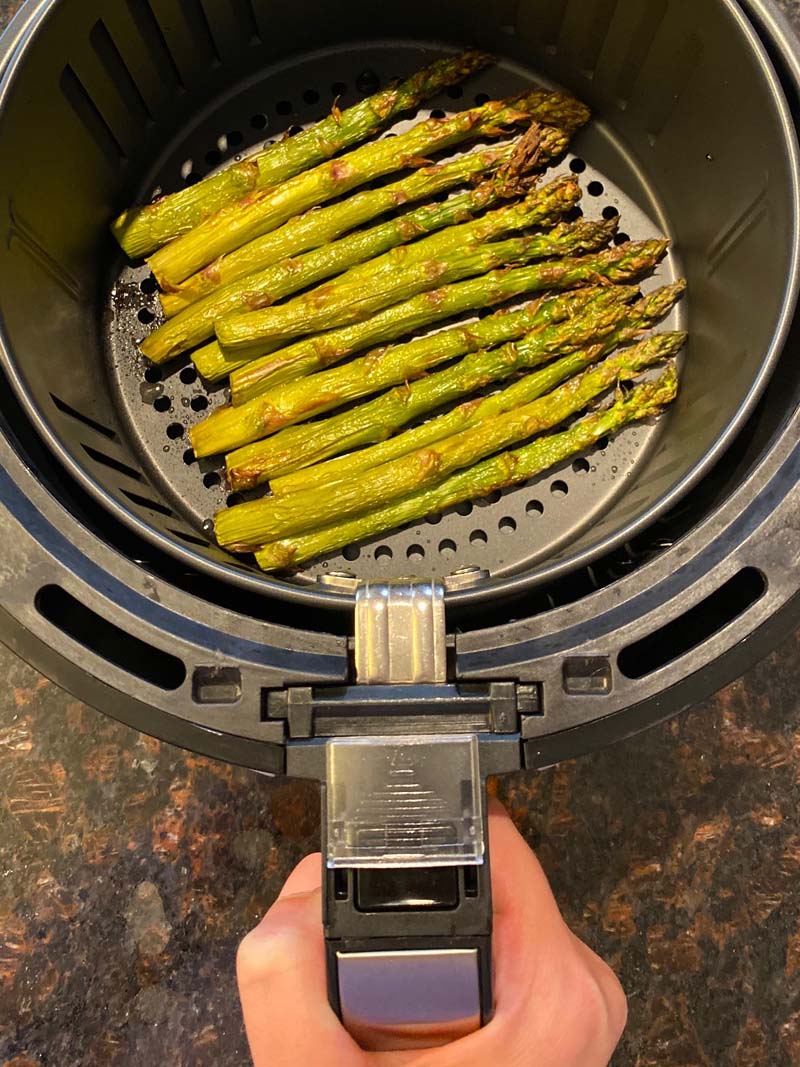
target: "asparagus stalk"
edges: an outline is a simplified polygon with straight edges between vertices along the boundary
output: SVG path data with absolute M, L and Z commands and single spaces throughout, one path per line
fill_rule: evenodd
M 636 287 L 612 287 L 593 289 L 538 301 L 519 310 L 498 313 L 490 318 L 370 354 L 352 362 L 279 387 L 259 399 L 262 403 L 269 395 L 280 405 L 282 393 L 307 390 L 310 395 L 341 393 L 344 402 L 395 384 L 395 389 L 365 404 L 325 420 L 286 428 L 273 437 L 240 448 L 226 456 L 227 477 L 233 489 L 251 488 L 269 478 L 275 487 L 284 485 L 280 476 L 345 451 L 386 439 L 396 428 L 466 391 L 488 384 L 487 373 L 505 377 L 515 372 L 520 350 L 539 351 L 544 359 L 596 342 L 615 327 L 628 302 L 636 298 Z M 466 353 L 466 358 L 441 372 L 424 377 L 424 371 Z M 308 476 L 329 465 L 323 464 L 293 477 Z M 522 342 L 502 345 L 521 337 Z
M 284 570 L 358 542 L 401 527 L 433 513 L 447 510 L 467 500 L 479 499 L 495 491 L 524 482 L 590 448 L 604 437 L 609 437 L 628 425 L 656 416 L 676 398 L 679 378 L 671 364 L 656 380 L 644 382 L 618 398 L 610 408 L 590 414 L 565 431 L 542 437 L 516 451 L 504 452 L 450 477 L 436 487 L 418 492 L 371 512 L 322 529 L 266 545 L 256 552 L 256 560 L 264 571 Z
M 271 397 L 280 397 L 283 390 L 303 386 L 308 396 L 338 394 L 342 403 L 396 384 L 415 380 L 434 367 L 480 349 L 491 347 L 557 323 L 583 321 L 584 316 L 601 316 L 605 309 L 635 299 L 636 287 L 608 286 L 539 300 L 517 310 L 502 310 L 487 319 L 453 327 L 444 331 L 370 353 L 341 367 L 335 367 L 273 389 L 259 399 L 260 403 L 271 404 Z M 268 441 L 259 441 L 228 454 L 226 461 L 228 478 L 233 489 L 251 488 L 266 479 L 310 464 L 351 446 L 350 439 L 357 431 L 344 414 L 321 422 L 286 428 Z M 363 410 L 362 406 L 354 413 L 359 420 Z
M 310 374 L 339 362 L 352 354 L 390 341 L 456 315 L 479 308 L 495 306 L 521 295 L 550 289 L 565 290 L 600 281 L 627 283 L 639 279 L 656 267 L 668 250 L 668 241 L 629 242 L 595 256 L 496 272 L 424 294 L 384 310 L 365 322 L 313 336 L 249 362 L 246 357 L 230 357 L 214 342 L 196 351 L 192 357 L 199 372 L 211 382 L 231 373 L 231 388 L 238 405 L 278 384 Z
M 509 190 L 508 178 L 502 173 L 489 178 L 477 188 L 455 196 L 442 203 L 429 204 L 365 231 L 354 233 L 296 259 L 290 259 L 221 288 L 185 310 L 150 334 L 140 345 L 141 351 L 154 362 L 161 363 L 213 336 L 216 321 L 225 314 L 244 307 L 252 309 L 265 307 L 282 298 L 383 253 L 422 234 L 463 222 L 503 197 Z M 579 201 L 580 191 L 575 179 L 563 179 L 530 196 L 531 214 L 539 225 L 550 224 Z
M 449 85 L 460 81 L 492 62 L 492 57 L 479 51 L 468 51 L 434 62 L 399 85 L 375 94 L 343 112 L 337 111 L 294 137 L 283 140 L 260 151 L 191 187 L 161 198 L 154 203 L 129 209 L 114 222 L 112 230 L 124 251 L 133 258 L 145 255 L 197 225 L 211 214 L 254 189 L 277 184 L 327 159 L 342 150 L 365 140 L 389 124 L 402 112 L 414 108 Z
M 215 290 L 286 259 L 326 244 L 385 213 L 415 202 L 425 200 L 496 169 L 512 164 L 522 136 L 518 141 L 468 153 L 445 163 L 425 167 L 381 188 L 359 192 L 339 203 L 311 210 L 290 220 L 277 229 L 220 258 L 176 287 L 175 291 L 163 293 L 160 299 L 165 316 L 169 318 Z
M 332 439 L 337 427 L 327 425 L 339 422 L 339 430 L 348 433 L 335 450 L 339 452 L 377 441 L 381 444 L 270 481 L 274 496 L 318 486 L 328 486 L 452 435 L 487 418 L 531 401 L 613 351 L 618 346 L 658 323 L 673 307 L 685 290 L 685 282 L 662 288 L 639 302 L 633 309 L 618 304 L 605 318 L 604 328 L 593 332 L 589 325 L 560 324 L 528 335 L 521 341 L 487 353 L 477 353 L 457 365 L 406 388 L 400 388 L 370 403 L 320 424 L 293 429 L 308 432 L 307 449 Z M 386 440 L 393 430 L 447 402 L 490 381 L 504 378 L 520 369 L 531 368 L 553 355 L 570 353 L 584 345 L 592 346 L 567 356 L 539 374 L 526 376 L 519 384 L 482 400 L 469 402 L 396 437 Z M 280 446 L 280 437 L 248 446 L 251 452 L 274 463 L 278 451 L 268 452 L 269 445 Z M 228 469 L 236 469 L 237 457 L 244 449 L 227 457 Z M 238 475 L 231 483 L 240 488 Z M 253 458 L 251 454 L 249 471 L 253 474 Z M 464 381 L 467 388 L 459 389 L 460 381 Z M 477 385 L 467 375 L 472 372 Z
M 337 482 L 331 492 L 323 494 L 316 489 L 244 503 L 216 514 L 215 529 L 219 545 L 237 551 L 254 551 L 263 544 L 336 523 L 352 516 L 381 507 L 405 496 L 439 484 L 455 472 L 559 424 L 579 412 L 614 385 L 675 354 L 685 341 L 685 333 L 655 335 L 633 348 L 623 350 L 535 401 L 486 419 L 468 429 L 371 470 L 368 481 L 359 476 Z M 509 387 L 519 394 L 521 383 Z
M 508 264 L 591 251 L 605 246 L 616 231 L 618 220 L 561 225 L 549 233 L 530 235 L 504 242 L 492 240 L 506 233 L 538 225 L 543 215 L 550 218 L 562 198 L 535 193 L 521 203 L 494 210 L 481 218 L 434 234 L 418 242 L 397 247 L 379 257 L 356 266 L 330 282 L 277 307 L 229 315 L 217 321 L 215 327 L 220 345 L 235 352 L 266 342 L 282 341 L 324 329 L 362 321 L 377 311 L 428 290 Z
M 426 156 L 472 138 L 483 136 L 501 136 L 512 126 L 527 125 L 552 111 L 563 111 L 569 98 L 561 94 L 544 94 L 540 92 L 511 102 L 491 101 L 480 107 L 441 119 L 430 119 L 391 139 L 382 139 L 362 146 L 345 155 L 303 172 L 275 187 L 255 190 L 221 209 L 191 230 L 157 251 L 148 261 L 161 287 L 175 286 L 217 258 L 274 229 L 292 217 L 379 177 L 420 163 Z M 542 150 L 549 158 L 565 149 L 570 134 L 552 126 L 542 130 Z M 585 115 L 585 110 L 576 101 L 575 108 Z
M 285 385 L 276 402 L 271 395 L 267 398 L 259 397 L 242 405 L 221 407 L 189 431 L 197 457 L 231 449 L 337 406 L 341 403 L 338 395 L 310 392 L 304 380 Z M 558 228 L 551 233 L 484 245 L 459 260 L 473 273 L 478 273 L 481 267 L 517 262 L 547 254 L 548 247 L 554 253 L 567 240 L 572 250 L 585 249 L 599 243 L 598 234 L 605 244 L 607 237 L 602 228 L 606 223 L 583 223 L 572 227 Z M 370 391 L 367 379 L 361 396 Z

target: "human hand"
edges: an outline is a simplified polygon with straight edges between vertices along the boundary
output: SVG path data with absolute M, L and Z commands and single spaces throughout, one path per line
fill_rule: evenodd
M 493 931 L 495 1016 L 484 1028 L 447 1046 L 424 1050 L 366 1053 L 352 1039 L 330 1007 L 327 998 L 323 932 L 321 922 L 321 862 L 319 854 L 305 858 L 288 878 L 277 901 L 241 944 L 236 965 L 245 1022 L 255 1067 L 464 1067 L 606 1067 L 624 1029 L 627 1013 L 625 996 L 615 975 L 564 923 L 541 866 L 501 805 L 492 804 L 489 827 L 494 919 Z

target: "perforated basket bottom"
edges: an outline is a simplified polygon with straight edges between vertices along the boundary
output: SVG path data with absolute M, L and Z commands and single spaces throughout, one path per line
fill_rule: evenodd
M 608 443 L 521 486 L 425 520 L 405 529 L 344 550 L 306 567 L 293 580 L 305 583 L 330 570 L 348 570 L 364 580 L 415 575 L 443 577 L 464 566 L 478 566 L 497 578 L 534 569 L 587 531 L 629 489 L 654 450 L 665 420 L 657 424 L 633 426 Z M 146 268 L 122 267 L 115 279 L 109 299 L 111 312 L 107 332 L 107 362 L 114 392 L 135 447 L 163 494 L 166 515 L 170 508 L 184 515 L 196 532 L 181 539 L 207 548 L 213 512 L 232 500 L 224 483 L 222 456 L 196 462 L 189 449 L 187 429 L 228 398 L 224 385 L 208 389 L 185 357 L 159 371 L 142 358 L 136 344 L 162 320 L 154 283 Z M 417 46 L 389 43 L 315 54 L 291 67 L 266 73 L 262 80 L 223 104 L 184 138 L 156 174 L 151 189 L 168 191 L 204 175 L 291 127 L 312 123 L 328 111 L 335 96 L 343 107 L 424 61 Z M 584 191 L 583 212 L 589 218 L 621 214 L 620 240 L 669 236 L 668 225 L 652 190 L 638 177 L 637 203 L 591 164 L 592 158 L 606 160 L 605 170 L 624 174 L 630 166 L 623 149 L 598 120 L 575 141 L 575 151 L 547 177 L 573 170 L 580 175 Z M 468 91 L 455 88 L 417 113 L 422 118 L 544 83 L 528 71 L 503 62 L 470 81 Z M 644 290 L 675 280 L 681 273 L 674 251 Z M 684 310 L 675 310 L 663 328 L 684 328 Z M 400 131 L 414 121 L 410 118 L 393 128 Z

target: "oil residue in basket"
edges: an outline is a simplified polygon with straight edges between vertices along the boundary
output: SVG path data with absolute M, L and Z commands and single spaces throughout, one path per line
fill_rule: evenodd
M 164 391 L 164 385 L 162 382 L 152 383 L 145 381 L 139 382 L 139 389 L 142 401 L 146 404 L 153 404 L 157 398 L 163 395 Z

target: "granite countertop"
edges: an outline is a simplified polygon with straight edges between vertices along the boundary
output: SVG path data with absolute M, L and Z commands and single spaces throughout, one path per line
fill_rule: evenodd
M 160 1064 L 220 1067 L 249 1062 L 234 980 L 234 955 L 239 940 L 268 907 L 293 864 L 318 845 L 318 795 L 313 784 L 267 780 L 244 770 L 197 757 L 133 732 L 73 699 L 2 648 L 0 672 L 8 681 L 0 701 L 0 1067 L 97 1067 Z M 800 1059 L 800 635 L 796 635 L 746 677 L 682 718 L 605 752 L 538 774 L 519 774 L 500 783 L 499 792 L 546 868 L 572 928 L 616 968 L 630 997 L 630 1023 L 613 1067 L 796 1067 Z M 781 4 L 800 28 L 800 2 Z M 0 1 L 2 24 L 18 4 Z

